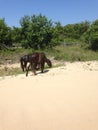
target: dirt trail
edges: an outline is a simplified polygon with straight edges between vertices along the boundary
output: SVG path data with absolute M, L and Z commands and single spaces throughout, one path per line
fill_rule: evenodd
M 65 63 L 65 66 L 60 67 L 56 68 L 52 68 L 44 74 L 39 74 L 33 77 L 31 72 L 30 72 L 28 77 L 25 76 L 25 74 L 19 75 L 18 76 L 6 77 L 0 79 L 0 130 L 98 130 L 98 67 L 98 62 L 90 62 L 84 63 L 77 62 L 75 63 Z

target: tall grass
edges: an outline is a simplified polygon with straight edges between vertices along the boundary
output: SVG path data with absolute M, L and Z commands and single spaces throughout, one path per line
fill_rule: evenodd
M 85 49 L 79 46 L 79 45 L 76 45 L 72 46 L 58 46 L 53 49 L 41 50 L 46 53 L 46 54 L 49 58 L 53 57 L 55 60 L 59 60 L 72 61 L 70 62 L 75 61 L 87 61 L 98 60 L 98 51 L 96 52 L 91 50 Z M 29 49 L 17 48 L 19 49 L 15 49 L 14 51 L 1 51 L 0 49 L 0 64 L 3 64 L 7 62 L 7 61 L 11 61 L 9 62 L 13 63 L 19 62 L 20 57 L 26 54 L 31 53 L 35 51 L 42 51 L 40 50 L 35 50 Z
M 13 51 L 7 50 L 0 50 L 0 64 L 4 64 L 8 62 L 12 63 L 16 63 L 19 62 L 20 57 L 24 55 L 32 52 L 32 49 L 28 49 L 19 48 L 15 49 Z
M 62 46 L 59 46 L 57 47 L 53 50 L 50 52 L 50 55 L 54 57 L 54 59 L 59 60 L 72 61 L 70 62 L 77 61 L 87 61 L 98 60 L 98 52 L 97 52 L 90 50 L 82 48 L 79 46 L 64 46 L 66 47 Z

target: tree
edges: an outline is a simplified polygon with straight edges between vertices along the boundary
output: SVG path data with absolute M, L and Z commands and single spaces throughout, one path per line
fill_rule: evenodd
M 73 24 L 69 24 L 64 27 L 64 32 L 65 30 L 66 36 L 67 38 L 76 39 L 78 39 L 79 40 L 83 34 L 87 31 L 90 25 L 90 22 L 86 21 L 84 22 Z
M 22 42 L 21 38 L 22 40 L 21 32 L 21 28 L 17 27 L 13 27 L 11 31 L 12 41 L 13 44 L 18 47 L 19 46 L 21 46 L 21 40 Z
M 55 35 L 60 43 L 62 42 L 65 36 L 63 27 L 60 22 L 56 22 L 55 24 L 56 24 L 54 29 Z M 56 40 L 56 42 L 57 42 L 57 41 Z
M 0 44 L 5 44 L 7 46 L 11 46 L 12 45 L 11 32 L 11 28 L 7 26 L 4 19 L 0 19 Z
M 30 27 L 30 21 L 31 23 L 30 18 L 28 15 L 25 15 L 25 16 L 21 18 L 20 22 L 21 28 L 21 43 L 23 47 L 28 48 L 29 46 L 29 42 L 28 39 L 29 41 L 28 37 L 30 30 L 29 25 Z
M 98 51 L 98 20 L 95 20 L 91 25 L 88 30 L 84 33 L 83 37 L 85 42 L 86 42 L 89 48 L 96 51 L 97 49 Z
M 55 38 L 55 33 L 53 29 L 54 29 L 53 27 L 53 23 L 50 19 L 49 21 L 46 16 L 42 16 L 41 14 L 37 16 L 36 15 L 30 16 L 32 17 L 26 16 L 25 16 L 21 19 L 20 24 L 21 22 L 22 37 L 23 41 L 21 42 L 25 43 L 22 45 L 26 47 L 31 47 L 35 49 L 51 48 L 56 45 L 54 44 L 57 43 L 55 44 L 59 43 L 57 42 L 58 41 L 54 42 L 56 40 L 52 40 Z
M 42 16 L 41 14 L 37 16 L 33 15 L 31 18 L 30 31 L 31 32 L 29 36 L 29 39 L 31 39 L 30 43 L 32 44 L 34 48 L 39 49 L 37 48 L 42 49 L 48 47 L 51 40 L 52 35 L 52 31 L 51 30 L 52 24 L 51 20 L 47 21 L 49 20 L 44 16 Z

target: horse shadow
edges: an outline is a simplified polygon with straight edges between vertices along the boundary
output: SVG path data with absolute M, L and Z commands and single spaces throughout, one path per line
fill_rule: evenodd
M 44 74 L 50 71 L 48 70 L 44 70 L 43 73 L 41 72 L 37 72 L 36 74 Z

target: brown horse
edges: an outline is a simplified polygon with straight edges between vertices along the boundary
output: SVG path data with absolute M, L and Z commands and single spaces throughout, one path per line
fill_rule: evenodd
M 21 67 L 24 72 L 26 69 L 26 76 L 28 76 L 28 72 L 30 67 L 30 65 L 33 72 L 35 76 L 36 74 L 36 69 L 38 65 L 39 70 L 40 68 L 42 73 L 43 73 L 45 62 L 47 63 L 49 67 L 52 67 L 52 64 L 50 60 L 46 57 L 45 53 L 41 52 L 40 53 L 36 52 L 35 53 L 26 55 L 20 58 Z M 31 63 L 30 64 L 27 68 L 27 63 Z
M 34 52 L 33 54 L 29 54 L 25 55 L 20 58 L 21 67 L 24 73 L 25 70 L 26 72 L 27 67 L 27 63 L 31 63 L 31 59 L 32 59 L 34 63 L 35 61 L 35 57 L 37 61 L 38 60 L 38 56 L 36 52 L 36 55 Z

